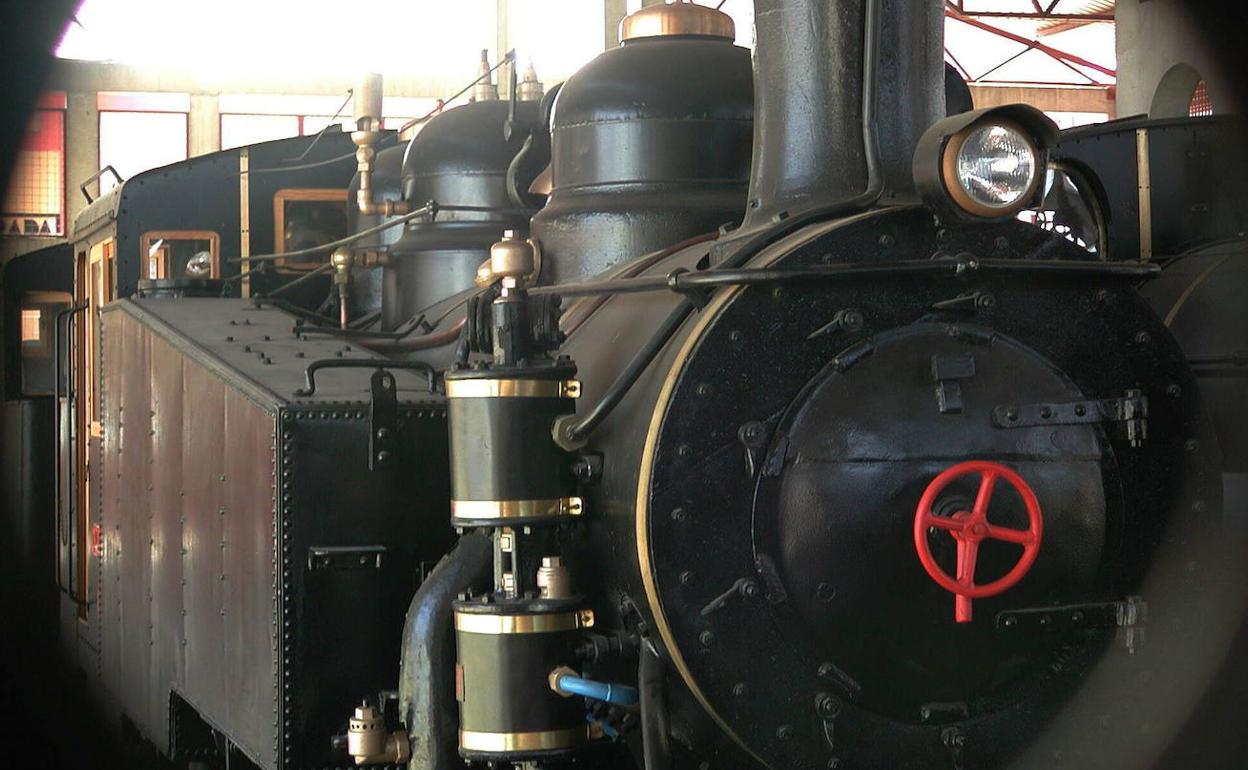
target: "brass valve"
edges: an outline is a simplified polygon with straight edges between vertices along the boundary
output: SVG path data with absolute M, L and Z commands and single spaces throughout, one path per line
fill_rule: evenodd
M 410 757 L 410 747 L 406 731 L 399 730 L 392 733 L 386 731 L 384 717 L 376 707 L 367 704 L 363 704 L 354 710 L 354 715 L 349 719 L 347 738 L 347 751 L 353 758 L 357 765 L 376 764 L 405 764 Z
M 487 286 L 501 280 L 514 286 L 535 281 L 540 272 L 541 264 L 541 251 L 537 243 L 531 239 L 521 239 L 515 230 L 506 230 L 502 239 L 491 246 L 489 259 L 478 267 L 475 282 L 479 286 Z
M 350 280 L 350 271 L 355 262 L 355 256 L 349 248 L 341 247 L 332 252 L 330 258 L 330 262 L 333 267 L 333 284 L 348 284 Z

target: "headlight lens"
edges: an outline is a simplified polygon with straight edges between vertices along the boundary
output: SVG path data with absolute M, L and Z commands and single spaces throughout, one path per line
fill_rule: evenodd
M 196 253 L 187 261 L 184 271 L 185 276 L 189 278 L 210 278 L 212 270 L 212 256 L 210 252 L 205 251 Z
M 974 129 L 968 134 L 958 150 L 956 160 L 956 182 L 975 203 L 992 210 L 1008 210 L 1033 191 L 1037 175 L 1037 153 L 1034 146 L 1025 134 L 1009 126 L 991 124 Z

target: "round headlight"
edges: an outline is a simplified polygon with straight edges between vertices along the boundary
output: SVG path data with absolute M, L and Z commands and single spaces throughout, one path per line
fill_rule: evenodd
M 1023 208 L 1034 196 L 1041 179 L 1039 153 L 1031 138 L 1021 128 L 1005 123 L 976 124 L 951 137 L 946 149 L 943 166 L 945 184 L 955 203 L 970 214 L 983 217 L 1000 217 L 1012 215 Z
M 184 269 L 184 273 L 187 278 L 203 279 L 211 277 L 213 262 L 211 253 L 207 251 L 200 251 L 189 258 Z

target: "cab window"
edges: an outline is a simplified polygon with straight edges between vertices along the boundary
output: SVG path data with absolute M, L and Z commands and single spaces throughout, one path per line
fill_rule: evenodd
M 145 232 L 141 238 L 141 253 L 143 257 L 143 277 L 149 279 L 173 279 L 186 277 L 186 265 L 191 258 L 203 253 L 209 254 L 211 266 L 210 278 L 218 278 L 220 274 L 220 239 L 217 233 L 212 231 L 162 230 Z
M 282 189 L 274 195 L 274 225 L 275 241 L 273 253 L 280 254 L 323 245 L 347 236 L 347 191 L 343 189 Z M 325 263 L 326 255 L 321 254 L 301 259 L 278 259 L 275 266 L 291 270 L 308 270 Z

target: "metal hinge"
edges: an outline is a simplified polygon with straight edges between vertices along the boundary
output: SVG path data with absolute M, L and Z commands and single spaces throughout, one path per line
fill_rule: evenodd
M 1142 637 L 1148 609 L 1147 603 L 1139 596 L 1129 596 L 1120 601 L 1072 604 L 1004 611 L 996 616 L 996 629 L 1013 632 L 1029 632 L 1065 629 L 1118 629 L 1118 638 L 1122 646 L 1130 653 L 1134 653 Z
M 1120 398 L 1091 400 L 1070 402 L 996 406 L 992 412 L 992 421 L 997 428 L 1020 428 L 1047 425 L 1108 424 L 1117 428 L 1117 438 L 1126 440 L 1134 447 L 1139 447 L 1147 437 L 1148 400 L 1141 390 L 1131 388 Z

